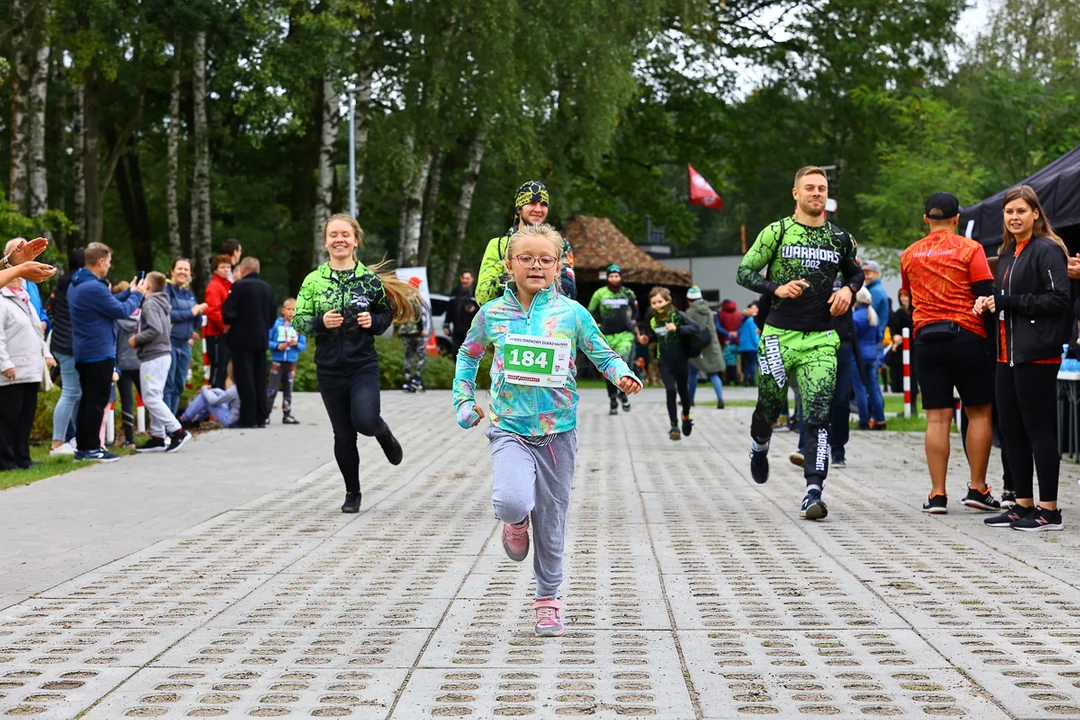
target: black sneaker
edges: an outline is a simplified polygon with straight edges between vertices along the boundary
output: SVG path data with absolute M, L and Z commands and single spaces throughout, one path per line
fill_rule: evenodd
M 993 511 L 1001 509 L 1001 503 L 992 496 L 991 492 L 991 488 L 987 487 L 985 494 L 973 488 L 969 488 L 967 495 L 960 501 L 966 506 L 985 511 Z
M 282 423 L 286 425 L 297 425 L 301 424 L 300 421 L 290 414 L 283 416 Z
M 846 468 L 846 459 L 842 456 L 834 456 L 832 460 L 832 468 L 837 469 L 842 469 Z
M 1010 527 L 1015 523 L 1035 513 L 1035 507 L 1027 508 L 1014 504 L 1009 510 L 1004 513 L 985 519 L 984 524 L 993 527 Z
M 341 508 L 342 513 L 358 513 L 360 508 L 362 496 L 360 492 L 347 492 L 346 495 L 345 500 Z
M 794 465 L 800 467 L 804 467 L 805 460 L 803 454 L 799 452 L 792 452 L 789 456 L 789 461 Z
M 168 445 L 165 438 L 152 437 L 141 445 L 135 448 L 137 453 L 163 452 L 167 449 Z
M 425 389 L 421 382 L 417 381 L 413 383 L 413 392 L 417 392 L 424 393 Z
M 616 401 L 612 401 L 609 408 L 609 415 L 613 416 L 618 414 L 618 405 Z
M 868 423 L 859 423 L 858 428 L 858 430 L 870 430 L 872 426 Z
M 169 435 L 169 441 L 167 446 L 165 452 L 170 453 L 175 452 L 179 450 L 192 439 L 193 436 L 185 430 L 181 429 Z
M 1000 502 L 1003 507 L 1008 507 L 1014 505 L 1016 500 L 1016 495 L 1014 491 L 1006 491 L 1008 490 L 1002 492 Z
M 621 404 L 623 412 L 629 412 L 631 409 L 631 404 L 629 400 L 625 398 Z
M 670 429 L 669 434 L 669 438 L 674 441 L 681 440 L 682 436 L 678 426 L 673 425 Z
M 388 428 L 385 434 L 376 438 L 383 450 L 386 457 L 391 464 L 396 466 L 401 464 L 403 457 L 403 452 L 399 443 Z
M 870 429 L 876 431 L 883 431 L 887 430 L 887 426 L 885 421 L 878 422 L 874 421 L 870 423 Z
M 763 484 L 768 480 L 769 476 L 768 448 L 761 451 L 751 450 L 750 459 L 750 470 L 753 480 L 759 484 Z
M 723 399 L 717 401 L 717 409 L 724 409 L 725 407 L 725 403 Z
M 1013 530 L 1028 532 L 1059 531 L 1063 530 L 1062 516 L 1060 510 L 1054 510 L 1038 507 L 1034 512 L 1010 524 Z
M 682 434 L 688 437 L 691 435 L 693 427 L 693 422 L 691 418 L 687 416 L 682 416 L 681 426 Z
M 817 520 L 824 519 L 828 514 L 828 508 L 821 498 L 821 492 L 815 489 L 810 489 L 807 493 L 801 505 L 800 516 L 810 520 Z
M 931 495 L 922 507 L 923 512 L 931 514 L 947 514 L 947 495 Z
M 108 452 L 102 449 L 96 449 L 88 451 L 77 451 L 75 455 L 75 461 L 92 461 L 106 463 L 117 462 L 120 458 L 119 456 Z

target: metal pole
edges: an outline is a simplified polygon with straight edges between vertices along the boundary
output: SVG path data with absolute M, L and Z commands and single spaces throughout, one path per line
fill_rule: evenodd
M 356 197 L 355 156 L 355 91 L 350 88 L 349 93 L 348 115 L 349 131 L 348 173 L 349 177 L 349 211 L 351 216 L 355 218 L 357 214 Z

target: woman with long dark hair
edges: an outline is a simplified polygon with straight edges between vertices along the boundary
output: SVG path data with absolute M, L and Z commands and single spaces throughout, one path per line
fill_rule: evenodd
M 355 254 L 364 234 L 355 219 L 346 214 L 334 214 L 323 224 L 323 241 L 330 258 L 306 277 L 299 291 L 293 323 L 298 332 L 317 340 L 315 359 L 319 391 L 333 428 L 335 441 L 334 454 L 347 489 L 342 513 L 359 513 L 361 498 L 357 434 L 375 437 L 391 465 L 402 463 L 403 450 L 380 415 L 380 374 L 375 339 L 394 323 L 414 321 L 413 300 L 420 297 L 415 287 L 400 280 L 391 272 L 380 272 L 383 263 L 369 268 L 358 261 Z
M 1006 193 L 1003 204 L 1004 240 L 999 255 L 994 295 L 976 299 L 975 313 L 997 313 L 999 322 L 995 395 L 1006 459 L 1016 495 L 1015 505 L 1007 512 L 984 521 L 987 525 L 1031 532 L 1064 529 L 1057 503 L 1060 456 L 1057 441 L 1057 379 L 1063 344 L 1069 339 L 1070 298 L 1067 253 L 1064 243 L 1054 232 L 1033 189 L 1029 186 L 1017 186 Z M 1038 472 L 1039 504 L 1034 503 L 1033 474 Z

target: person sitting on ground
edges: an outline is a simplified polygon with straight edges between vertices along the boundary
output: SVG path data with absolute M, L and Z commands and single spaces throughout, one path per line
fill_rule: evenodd
M 306 350 L 306 338 L 293 327 L 292 321 L 295 313 L 296 303 L 295 298 L 287 298 L 282 305 L 281 316 L 276 321 L 269 334 L 269 348 L 271 352 L 271 367 L 268 382 L 266 407 L 268 414 L 272 412 L 278 388 L 282 390 L 282 400 L 283 424 L 296 425 L 301 423 L 291 414 L 292 400 L 292 391 L 299 355 Z M 229 373 L 233 372 L 230 364 Z
M 233 379 L 233 368 L 231 362 L 227 367 L 226 390 L 205 386 L 201 388 L 199 392 L 188 406 L 180 419 L 184 426 L 190 428 L 198 427 L 201 422 L 212 420 L 217 422 L 226 428 L 233 427 L 239 421 L 240 405 L 239 395 Z
M 171 309 L 166 291 L 166 278 L 162 273 L 152 272 L 147 274 L 145 282 L 149 293 L 145 298 L 139 313 L 138 332 L 129 339 L 129 346 L 137 348 L 140 364 L 141 394 L 145 408 L 150 417 L 150 438 L 137 452 L 176 452 L 192 439 L 164 401 L 164 391 L 172 361 L 172 346 L 170 340 L 170 323 Z

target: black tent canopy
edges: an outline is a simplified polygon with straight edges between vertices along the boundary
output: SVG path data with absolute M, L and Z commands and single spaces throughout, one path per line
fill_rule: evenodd
M 1057 232 L 1066 242 L 1072 252 L 1077 252 L 1080 241 L 1080 145 L 1015 185 L 1030 185 L 1036 192 L 1047 216 Z M 1008 188 L 972 206 L 962 209 L 958 231 L 962 234 L 977 240 L 989 250 L 999 247 L 1003 240 L 1003 221 L 1002 204 Z

